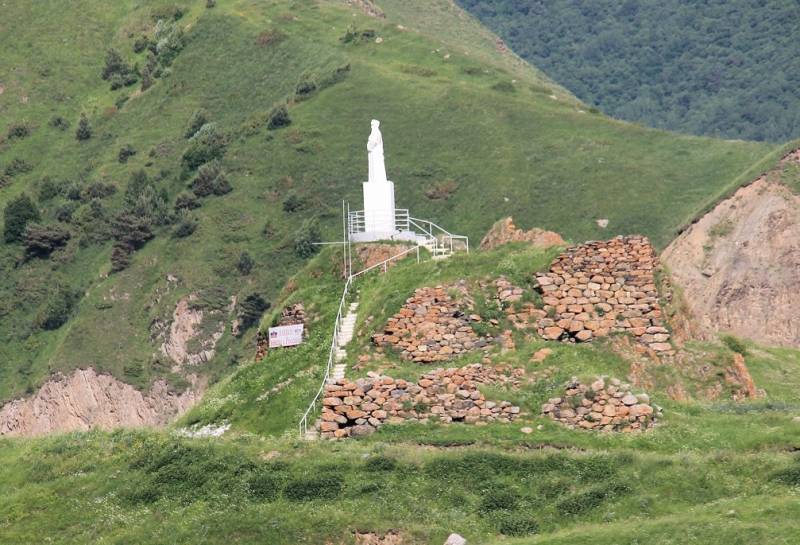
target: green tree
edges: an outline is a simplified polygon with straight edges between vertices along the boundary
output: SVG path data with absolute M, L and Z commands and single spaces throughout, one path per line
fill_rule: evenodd
M 78 126 L 76 130 L 76 139 L 80 141 L 84 141 L 90 139 L 92 135 L 92 130 L 88 119 L 85 114 L 81 114 Z
M 38 210 L 29 196 L 23 193 L 23 194 L 9 202 L 4 209 L 4 240 L 9 243 L 18 242 L 22 240 L 26 226 L 30 223 L 40 221 L 41 218 Z

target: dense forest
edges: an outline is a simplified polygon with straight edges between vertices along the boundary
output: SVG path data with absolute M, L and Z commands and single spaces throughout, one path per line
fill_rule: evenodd
M 615 117 L 667 129 L 719 137 L 781 141 L 800 136 L 800 3 L 796 0 L 708 0 L 689 2 L 682 0 L 572 0 L 549 2 L 542 0 L 458 0 L 460 4 L 501 36 L 516 52 L 590 104 Z

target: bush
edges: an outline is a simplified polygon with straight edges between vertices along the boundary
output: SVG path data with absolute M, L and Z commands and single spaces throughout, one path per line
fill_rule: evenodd
M 179 220 L 173 231 L 173 238 L 184 238 L 189 236 L 195 232 L 198 226 L 198 223 L 196 219 L 188 217 L 184 217 Z
M 294 251 L 297 256 L 302 259 L 306 259 L 314 255 L 319 252 L 319 246 L 315 244 L 321 242 L 321 234 L 316 221 L 312 220 L 305 222 L 296 235 L 294 242 Z
M 149 47 L 151 43 L 148 37 L 144 35 L 140 35 L 134 42 L 133 47 L 133 51 L 136 53 L 140 53 Z
M 524 536 L 537 533 L 539 528 L 538 522 L 530 515 L 523 513 L 510 512 L 501 514 L 497 518 L 496 524 L 498 532 L 507 536 Z
M 199 208 L 201 205 L 196 196 L 193 194 L 187 192 L 183 192 L 176 197 L 174 208 L 176 211 L 183 210 L 191 210 Z
M 293 213 L 302 209 L 305 203 L 303 199 L 293 194 L 287 197 L 284 201 L 282 205 L 283 210 L 288 213 Z
M 102 79 L 107 81 L 116 75 L 124 74 L 130 71 L 130 67 L 125 62 L 119 52 L 113 48 L 109 48 L 106 53 L 105 64 L 101 74 Z
M 372 472 L 385 472 L 394 471 L 398 466 L 396 458 L 380 455 L 376 455 L 368 459 L 365 464 L 365 470 Z
M 66 223 L 69 223 L 72 219 L 73 214 L 78 207 L 77 203 L 73 201 L 70 201 L 59 206 L 55 211 L 55 216 L 58 221 Z
M 207 114 L 204 110 L 198 110 L 193 113 L 186 131 L 185 130 L 184 136 L 187 140 L 191 138 L 205 125 L 209 123 L 209 120 Z
M 10 178 L 15 176 L 19 174 L 23 174 L 29 172 L 33 169 L 32 165 L 23 159 L 15 158 L 5 167 L 4 172 L 4 176 Z
M 776 473 L 773 476 L 773 480 L 789 486 L 800 486 L 800 463 L 796 463 L 794 466 Z
M 244 331 L 249 328 L 258 323 L 266 310 L 270 308 L 271 304 L 263 298 L 260 294 L 253 293 L 246 296 L 239 305 L 239 310 L 238 314 L 240 322 L 240 331 Z
M 740 354 L 743 356 L 748 356 L 748 350 L 746 344 L 740 339 L 732 335 L 724 335 L 720 338 L 726 346 L 732 351 Z
M 271 471 L 262 470 L 252 475 L 248 482 L 248 492 L 250 496 L 258 501 L 272 501 L 277 498 L 281 490 L 282 480 L 280 476 Z
M 130 144 L 127 144 L 120 148 L 118 155 L 118 159 L 119 163 L 127 163 L 128 159 L 133 156 L 137 153 L 136 149 Z
M 34 325 L 38 328 L 46 330 L 54 330 L 59 328 L 66 323 L 69 319 L 75 306 L 80 299 L 80 292 L 63 286 L 58 286 L 55 293 L 49 296 L 46 303 L 36 316 Z
M 227 141 L 226 137 L 223 133 L 219 131 L 213 123 L 205 123 L 190 139 L 189 145 L 182 155 L 182 162 L 186 168 L 193 170 L 206 163 L 216 160 L 221 159 L 225 152 Z
M 512 93 L 516 90 L 514 85 L 510 82 L 506 81 L 502 81 L 497 83 L 491 87 L 494 90 L 507 93 Z
M 164 225 L 170 223 L 173 219 L 169 203 L 169 198 L 165 189 L 157 189 L 153 180 L 148 177 L 145 171 L 141 170 L 134 172 L 126 189 L 124 200 L 125 213 L 136 216 L 149 225 Z
M 306 478 L 296 479 L 289 482 L 284 490 L 284 496 L 291 501 L 302 502 L 316 500 L 334 500 L 341 494 L 342 488 L 341 478 L 331 475 L 323 475 Z
M 96 182 L 91 184 L 83 190 L 81 200 L 88 201 L 95 199 L 101 199 L 106 198 L 115 194 L 118 188 L 113 184 L 109 184 L 101 182 Z
M 274 130 L 288 126 L 291 124 L 291 120 L 289 116 L 288 108 L 282 104 L 273 108 L 269 115 L 267 126 L 267 130 Z
M 8 139 L 22 139 L 30 135 L 30 129 L 27 124 L 21 123 L 15 123 L 8 128 L 7 135 Z
M 206 197 L 212 195 L 223 195 L 230 192 L 232 188 L 225 173 L 222 169 L 218 161 L 212 161 L 209 163 L 205 164 L 199 168 L 197 176 L 191 185 L 194 194 L 198 197 Z
M 76 130 L 76 139 L 80 141 L 84 141 L 90 139 L 92 135 L 92 130 L 90 125 L 88 119 L 85 114 L 81 114 L 78 126 Z
M 66 229 L 58 225 L 40 225 L 33 223 L 29 223 L 26 227 L 23 236 L 26 257 L 31 258 L 38 257 L 42 258 L 47 257 L 54 251 L 65 246 L 71 236 L 70 232 Z
M 479 513 L 488 513 L 501 510 L 512 511 L 519 505 L 519 496 L 512 491 L 501 489 L 491 489 L 482 495 L 478 508 Z
M 57 115 L 52 117 L 49 122 L 49 126 L 57 129 L 62 131 L 66 131 L 70 126 L 69 121 L 61 116 Z
M 206 8 L 210 9 L 215 7 L 216 5 L 216 0 L 206 0 Z
M 166 67 L 171 65 L 184 46 L 183 30 L 179 25 L 163 18 L 157 21 L 154 32 L 154 40 L 156 44 L 156 54 L 161 65 Z
M 38 210 L 31 199 L 24 193 L 18 197 L 9 201 L 4 210 L 4 240 L 8 243 L 17 242 L 22 240 L 26 226 L 30 223 L 39 221 L 41 219 Z
M 254 265 L 254 261 L 248 252 L 243 251 L 240 255 L 237 261 L 236 265 L 237 271 L 242 275 L 249 275 Z
M 40 180 L 38 191 L 38 198 L 39 202 L 46 202 L 58 196 L 60 191 L 58 185 L 49 177 L 45 177 Z

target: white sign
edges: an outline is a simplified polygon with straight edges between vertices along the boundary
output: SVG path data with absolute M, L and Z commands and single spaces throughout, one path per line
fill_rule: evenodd
M 295 325 L 290 325 L 274 327 L 269 328 L 269 348 L 285 347 L 298 345 L 302 343 L 304 326 L 303 324 L 293 324 Z

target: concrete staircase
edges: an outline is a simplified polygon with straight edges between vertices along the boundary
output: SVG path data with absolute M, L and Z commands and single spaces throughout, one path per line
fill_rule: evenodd
M 418 245 L 424 247 L 430 251 L 433 260 L 439 260 L 448 258 L 452 253 L 449 246 L 439 244 L 436 238 L 432 236 L 418 235 L 417 240 Z

